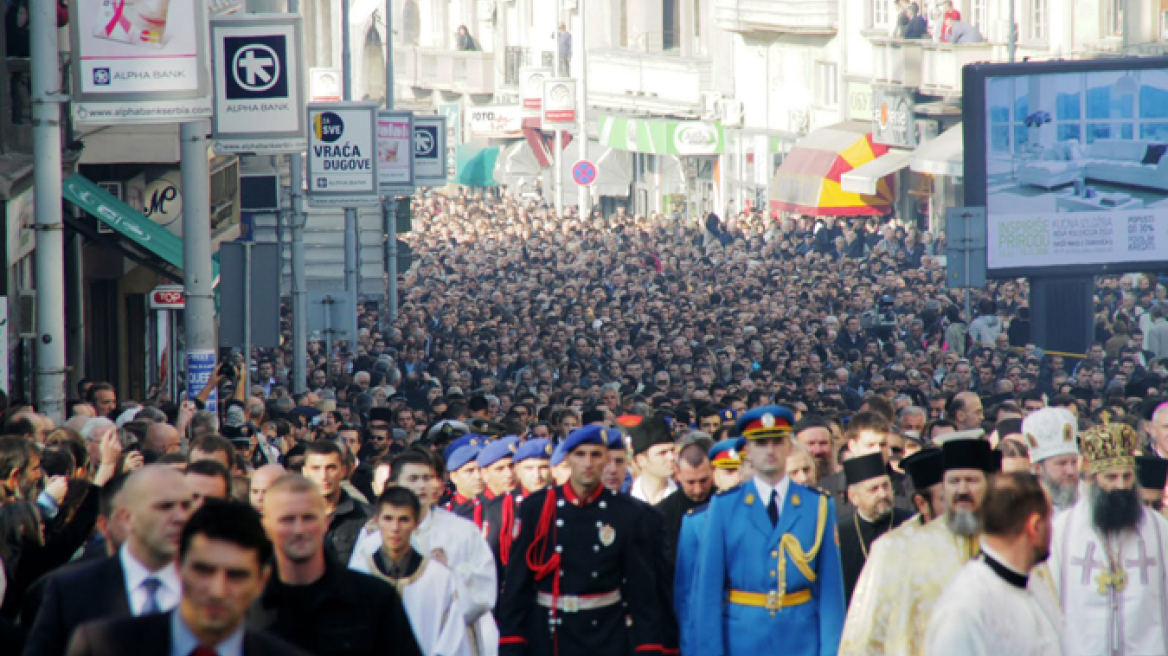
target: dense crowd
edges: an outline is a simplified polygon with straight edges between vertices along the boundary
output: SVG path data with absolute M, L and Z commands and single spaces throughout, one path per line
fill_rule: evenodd
M 630 216 L 559 217 L 536 200 L 432 195 L 414 200 L 413 267 L 400 281 L 401 301 L 396 322 L 374 304 L 360 307 L 357 343 L 310 343 L 304 392 L 290 378 L 292 346 L 227 357 L 195 400 L 178 402 L 162 390 L 149 399 L 124 399 L 110 383 L 82 380 L 61 427 L 20 400 L 0 397 L 0 582 L 0 652 L 31 655 L 118 654 L 140 633 L 200 656 L 262 653 L 463 655 L 677 653 L 710 656 L 761 653 L 925 653 L 925 641 L 961 633 L 949 624 L 932 632 L 918 607 L 890 620 L 880 578 L 912 569 L 909 544 L 924 549 L 942 528 L 993 548 L 1019 536 L 1007 514 L 1043 511 L 1032 490 L 1061 513 L 1087 502 L 1122 508 L 1123 499 L 1086 494 L 1108 463 L 1132 467 L 1151 513 L 1162 509 L 1164 462 L 1130 458 L 1168 456 L 1168 407 L 1159 396 L 1168 377 L 1168 297 L 1165 285 L 1148 274 L 1098 278 L 1094 342 L 1085 354 L 1048 353 L 1030 340 L 1027 284 L 996 280 L 967 298 L 945 286 L 945 236 L 884 218 Z M 950 580 L 977 549 L 943 567 L 924 552 L 920 559 Z M 949 474 L 964 474 L 972 487 L 950 490 Z M 176 609 L 169 621 L 146 619 Z M 781 637 L 800 625 L 803 638 Z

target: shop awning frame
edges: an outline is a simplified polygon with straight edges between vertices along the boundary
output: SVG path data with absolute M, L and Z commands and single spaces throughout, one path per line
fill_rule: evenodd
M 817 129 L 799 141 L 786 156 L 772 179 L 770 189 L 772 210 L 797 213 L 812 216 L 869 216 L 886 214 L 891 211 L 895 195 L 895 180 L 893 176 L 878 178 L 875 194 L 865 194 L 846 190 L 843 186 L 843 176 L 884 155 L 890 150 L 887 146 L 873 142 L 868 123 L 853 121 Z
M 950 176 L 960 178 L 964 177 L 964 155 L 963 125 L 958 123 L 935 138 L 921 145 L 914 151 L 911 159 L 910 168 L 915 172 L 926 174 Z
M 911 159 L 911 152 L 902 150 L 891 150 L 885 154 L 848 172 L 841 175 L 841 188 L 846 192 L 868 195 L 877 195 L 879 182 L 887 176 L 895 173 L 909 166 Z

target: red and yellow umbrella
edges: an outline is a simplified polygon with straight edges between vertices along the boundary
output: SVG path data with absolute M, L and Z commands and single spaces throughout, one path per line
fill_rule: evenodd
M 860 124 L 843 124 L 814 131 L 795 145 L 776 172 L 771 187 L 771 209 L 815 216 L 861 216 L 886 214 L 890 212 L 895 197 L 895 181 L 892 175 L 886 176 L 878 182 L 876 195 L 870 195 L 844 191 L 841 185 L 842 175 L 885 154 L 889 150 L 887 146 L 873 143 L 871 134 L 863 130 Z

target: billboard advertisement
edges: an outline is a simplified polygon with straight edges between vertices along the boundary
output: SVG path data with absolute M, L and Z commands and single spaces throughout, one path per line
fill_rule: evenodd
M 519 83 L 523 118 L 542 118 L 543 85 L 545 80 L 553 77 L 553 70 L 549 68 L 520 68 L 519 77 Z
M 1145 58 L 974 65 L 964 70 L 965 205 L 986 207 L 987 273 L 990 278 L 1110 273 L 1162 269 L 1168 261 L 1168 125 L 1168 58 Z
M 302 17 L 280 14 L 246 14 L 212 19 L 211 29 L 216 71 L 214 100 L 215 112 L 212 122 L 215 149 L 219 152 L 269 154 L 303 152 L 305 145 L 305 126 L 303 76 L 300 62 Z
M 181 122 L 212 116 L 211 81 L 208 64 L 206 3 L 201 0 L 97 0 L 70 3 L 71 42 L 76 63 L 73 67 L 74 114 L 77 122 L 86 124 L 155 123 Z
M 555 127 L 572 126 L 576 123 L 576 80 L 567 78 L 546 78 L 543 83 L 542 112 L 542 121 L 545 128 Z
M 378 189 L 378 146 L 376 123 L 377 104 L 361 103 L 340 103 L 310 104 L 307 111 L 307 121 L 309 126 L 307 168 L 307 195 L 310 203 L 318 205 L 349 207 L 378 204 L 380 200 Z
M 408 111 L 382 110 L 378 114 L 377 123 L 378 170 L 380 193 L 390 195 L 396 194 L 405 195 L 413 194 L 414 174 L 413 112 Z

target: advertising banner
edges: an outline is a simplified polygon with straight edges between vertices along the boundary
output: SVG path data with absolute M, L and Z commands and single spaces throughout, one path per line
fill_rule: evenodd
M 468 109 L 467 125 L 470 138 L 522 138 L 522 112 L 519 105 L 488 105 L 490 106 L 472 107 Z
M 198 394 L 207 384 L 216 366 L 216 355 L 214 350 L 192 350 L 187 352 L 187 396 L 188 400 L 194 400 Z M 206 404 L 206 409 L 213 412 L 217 412 L 217 390 L 212 390 Z
M 351 207 L 379 204 L 377 137 L 377 104 L 366 103 L 343 103 L 309 104 L 307 112 L 309 131 L 307 165 L 307 193 L 309 202 L 316 205 Z
M 212 116 L 211 81 L 208 64 L 206 3 L 201 0 L 95 0 L 91 2 L 72 2 L 70 26 L 74 58 L 73 73 L 74 111 L 77 122 L 92 124 L 164 123 L 185 121 Z
M 412 194 L 414 185 L 414 168 L 413 155 L 414 151 L 413 112 L 407 111 L 382 110 L 377 114 L 378 176 L 380 194 Z
M 988 221 L 987 262 L 990 269 L 1009 269 L 1063 265 L 1069 262 L 1084 265 L 1101 265 L 1118 262 L 1129 263 L 1162 263 L 1168 260 L 1168 209 L 1144 209 L 1122 211 L 1070 211 L 1040 214 L 996 215 Z
M 541 109 L 542 105 L 544 80 L 553 77 L 553 68 L 521 68 L 519 74 L 519 81 L 523 118 L 542 118 Z
M 546 78 L 543 83 L 543 93 L 541 109 L 543 126 L 547 128 L 557 127 L 562 128 L 574 125 L 577 121 L 576 98 L 576 80 L 565 78 Z
M 212 121 L 215 148 L 217 152 L 271 154 L 303 151 L 306 143 L 302 66 L 300 62 L 302 17 L 283 14 L 243 14 L 212 19 L 211 30 L 216 72 L 214 79 L 214 115 Z
M 339 102 L 343 100 L 343 70 L 328 68 L 311 68 L 309 72 L 310 78 L 309 92 L 310 96 L 309 101 L 314 103 Z
M 446 147 L 446 118 L 442 116 L 415 116 L 413 120 L 414 146 L 413 150 L 414 170 L 414 185 L 419 186 L 444 186 L 447 182 L 445 155 Z
M 901 89 L 887 89 L 875 86 L 872 90 L 872 111 L 871 116 L 873 141 L 880 144 L 906 148 L 915 148 L 918 144 L 915 122 L 914 104 L 909 92 Z

